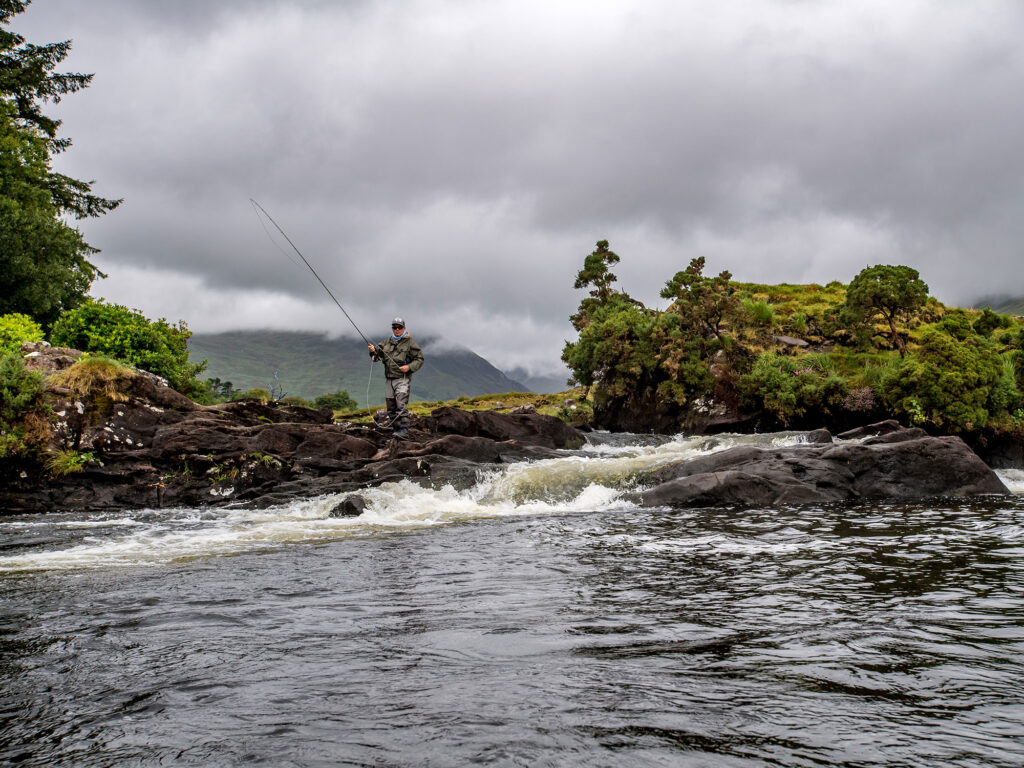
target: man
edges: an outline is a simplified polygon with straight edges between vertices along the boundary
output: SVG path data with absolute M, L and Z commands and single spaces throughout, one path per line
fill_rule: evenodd
M 421 349 L 408 333 L 405 327 L 405 321 L 400 317 L 395 317 L 391 326 L 392 332 L 389 338 L 377 345 L 367 344 L 372 359 L 383 362 L 386 380 L 385 393 L 389 423 L 395 425 L 394 438 L 407 439 L 410 417 L 408 406 L 410 391 L 411 375 L 423 365 L 424 359 Z

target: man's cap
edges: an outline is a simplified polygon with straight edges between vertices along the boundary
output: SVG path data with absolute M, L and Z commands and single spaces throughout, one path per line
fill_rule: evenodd
M 403 318 L 399 317 L 395 317 L 392 321 L 392 326 L 398 326 L 405 327 L 405 322 Z

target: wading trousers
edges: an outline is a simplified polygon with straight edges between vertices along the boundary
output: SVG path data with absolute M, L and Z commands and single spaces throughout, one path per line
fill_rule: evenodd
M 386 403 L 389 422 L 393 425 L 396 430 L 408 430 L 410 421 L 410 415 L 408 409 L 408 404 L 410 395 L 411 381 L 409 376 L 398 378 L 386 378 L 385 391 Z

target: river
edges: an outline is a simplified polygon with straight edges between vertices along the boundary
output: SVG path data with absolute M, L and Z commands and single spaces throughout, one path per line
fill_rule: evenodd
M 368 510 L 355 520 L 325 517 L 338 498 L 309 499 L 270 510 L 177 509 L 7 517 L 0 527 L 0 764 L 23 766 L 726 766 L 1014 766 L 1024 765 L 1024 494 L 1024 472 L 1001 472 L 1015 496 L 914 505 L 880 503 L 752 510 L 639 508 L 622 498 L 648 468 L 736 444 L 798 442 L 799 435 L 781 435 L 704 439 L 596 435 L 584 450 L 483 475 L 470 488 L 430 490 L 405 482 L 367 491 Z

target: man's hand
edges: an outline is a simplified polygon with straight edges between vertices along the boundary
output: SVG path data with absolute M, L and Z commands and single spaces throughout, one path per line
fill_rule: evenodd
M 410 369 L 408 365 L 401 365 L 398 369 L 404 373 L 408 373 Z
M 375 354 L 375 348 L 373 344 L 368 344 L 368 350 L 369 350 L 371 354 Z

